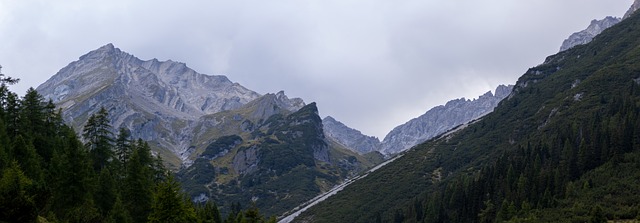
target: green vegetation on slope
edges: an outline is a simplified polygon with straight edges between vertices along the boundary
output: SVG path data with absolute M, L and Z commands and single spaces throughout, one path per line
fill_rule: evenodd
M 640 193 L 637 189 L 637 174 L 640 170 L 636 160 L 640 153 L 640 47 L 640 15 L 636 15 L 605 31 L 588 44 L 548 57 L 544 64 L 530 69 L 519 80 L 512 95 L 499 104 L 493 113 L 459 131 L 425 143 L 416 147 L 397 160 L 302 214 L 299 219 L 317 222 L 580 222 L 588 221 L 599 222 L 608 219 L 638 219 Z
M 254 202 L 257 208 L 269 215 L 279 215 L 286 212 L 328 190 L 346 178 L 375 165 L 375 155 L 371 156 L 371 160 L 326 141 L 323 134 L 322 125 L 315 103 L 312 103 L 293 113 L 277 113 L 264 120 L 252 121 L 250 132 L 245 131 L 237 135 L 223 136 L 212 141 L 201 153 L 196 155 L 194 164 L 178 173 L 180 180 L 191 197 L 198 198 L 207 197 L 219 204 L 224 214 L 232 210 L 234 204 Z M 243 118 L 254 111 L 245 108 Z M 237 123 L 244 122 L 238 118 Z

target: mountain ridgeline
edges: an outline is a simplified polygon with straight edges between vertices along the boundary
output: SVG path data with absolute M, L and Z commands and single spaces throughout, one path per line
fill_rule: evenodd
M 350 128 L 331 117 L 326 117 L 323 121 L 325 129 L 325 135 L 358 153 L 364 154 L 376 151 L 389 156 L 402 152 L 418 144 L 428 140 L 453 128 L 479 118 L 493 111 L 500 101 L 509 95 L 513 87 L 512 85 L 501 85 L 496 88 L 495 95 L 489 91 L 476 99 L 470 100 L 463 98 L 452 100 L 443 105 L 432 108 L 422 115 L 396 127 L 386 135 L 382 143 L 378 139 L 374 137 L 363 135 L 360 131 Z
M 387 134 L 381 144 L 380 151 L 385 154 L 395 154 L 406 150 L 418 144 L 428 140 L 453 128 L 479 118 L 493 111 L 500 101 L 510 94 L 513 86 L 500 85 L 496 89 L 494 94 L 488 92 L 476 99 L 470 100 L 463 98 L 458 99 L 447 102 L 445 105 L 437 106 L 429 110 L 424 114 L 401 125 L 395 128 Z
M 421 144 L 406 152 L 402 157 L 352 184 L 334 196 L 302 213 L 295 221 L 300 222 L 581 222 L 603 222 L 617 219 L 628 220 L 640 218 L 637 200 L 640 200 L 640 136 L 640 15 L 635 13 L 595 37 L 590 43 L 578 45 L 547 58 L 543 64 L 529 69 L 517 82 L 511 94 L 497 106 L 493 112 L 470 124 Z

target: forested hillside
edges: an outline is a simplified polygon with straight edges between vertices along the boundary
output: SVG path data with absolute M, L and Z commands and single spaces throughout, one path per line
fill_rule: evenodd
M 640 210 L 640 16 L 636 14 L 605 31 L 588 44 L 579 46 L 549 57 L 543 64 L 530 69 L 519 79 L 513 92 L 492 113 L 456 132 L 448 133 L 416 147 L 394 162 L 353 184 L 335 196 L 303 213 L 296 221 L 319 222 L 582 222 L 601 222 L 618 219 L 638 219 Z
M 116 135 L 109 125 L 109 113 L 105 108 L 90 116 L 80 136 L 71 128 L 63 123 L 60 113 L 51 102 L 47 102 L 32 88 L 22 97 L 8 90 L 8 85 L 14 84 L 18 80 L 0 74 L 0 222 L 224 222 L 257 222 L 267 222 L 255 207 L 242 212 L 238 203 L 225 220 L 221 215 L 214 203 L 208 203 L 196 206 L 181 192 L 181 188 L 170 172 L 166 171 L 161 160 L 152 154 L 148 144 L 144 141 L 131 139 L 129 129 L 120 129 Z M 275 222 L 274 217 L 267 221 Z

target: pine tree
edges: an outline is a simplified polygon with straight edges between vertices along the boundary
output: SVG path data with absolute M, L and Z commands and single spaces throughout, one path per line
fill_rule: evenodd
M 148 147 L 145 142 L 139 140 L 135 147 L 134 151 L 128 164 L 124 183 L 123 198 L 126 198 L 125 205 L 135 222 L 145 222 L 150 212 L 153 199 L 152 194 L 154 187 L 154 174 L 151 168 L 153 158 L 152 158 Z
M 126 166 L 130 158 L 132 151 L 131 134 L 129 130 L 125 128 L 120 128 L 115 143 L 115 154 L 120 163 L 122 167 L 126 168 Z
M 40 165 L 40 157 L 36 152 L 33 146 L 30 142 L 25 140 L 21 135 L 18 135 L 12 145 L 11 157 L 16 160 L 25 173 L 30 179 L 34 180 L 38 183 L 42 182 L 43 176 L 42 169 Z
M 196 216 L 193 207 L 189 204 L 190 200 L 185 200 L 183 195 L 180 191 L 180 186 L 171 175 L 167 180 L 159 184 L 155 192 L 151 211 L 148 222 L 156 223 L 169 223 L 192 222 L 196 222 Z
M 10 94 L 14 94 L 13 93 L 9 91 L 8 86 L 11 85 L 15 84 L 19 82 L 19 79 L 11 78 L 13 77 L 8 77 L 1 73 L 1 70 L 2 66 L 0 66 L 0 118 L 4 118 L 7 106 L 9 93 Z
M 109 168 L 104 168 L 100 173 L 98 180 L 97 189 L 94 195 L 95 202 L 98 209 L 103 216 L 107 216 L 112 209 L 116 201 L 117 196 L 117 192 L 116 183 L 112 174 L 109 170 Z
M 113 153 L 112 149 L 113 145 L 113 134 L 111 131 L 111 125 L 109 124 L 108 113 L 106 109 L 102 107 L 97 114 L 90 116 L 83 130 L 83 135 L 85 142 L 85 146 L 89 149 L 93 164 L 94 170 L 98 171 L 106 167 L 113 158 Z
M 123 202 L 120 198 L 120 196 L 117 196 L 112 209 L 109 213 L 109 215 L 106 220 L 106 222 L 113 223 L 129 223 L 133 222 L 133 220 L 130 215 Z
M 220 214 L 219 209 L 215 203 L 209 200 L 203 206 L 196 209 L 198 218 L 201 223 L 222 223 L 221 215 Z
M 0 222 L 35 222 L 37 215 L 37 210 L 32 197 L 26 192 L 31 185 L 31 180 L 27 178 L 21 170 L 17 162 L 13 161 L 2 173 L 0 180 Z
M 77 216 L 69 216 L 72 212 L 77 213 L 82 211 L 86 211 L 88 215 L 96 215 L 97 211 L 92 205 L 91 193 L 92 185 L 92 174 L 91 162 L 86 150 L 76 136 L 74 131 L 67 128 L 64 135 L 65 137 L 64 146 L 55 150 L 52 159 L 52 200 L 53 204 L 52 208 L 59 218 L 68 219 Z

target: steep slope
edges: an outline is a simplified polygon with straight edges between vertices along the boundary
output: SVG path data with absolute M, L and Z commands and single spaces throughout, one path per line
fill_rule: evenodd
M 202 152 L 196 153 L 194 164 L 178 173 L 186 189 L 196 201 L 212 199 L 225 211 L 229 211 L 233 203 L 248 204 L 253 202 L 264 213 L 268 215 L 281 214 L 329 189 L 346 178 L 368 169 L 375 164 L 365 158 L 331 143 L 325 139 L 322 122 L 314 102 L 292 113 L 280 107 L 275 95 L 266 95 L 237 110 L 225 112 L 225 117 L 239 123 L 250 123 L 241 125 L 234 124 L 229 126 L 236 126 L 235 134 L 218 138 L 209 143 Z M 226 121 L 218 116 L 211 118 Z M 225 129 L 229 135 L 234 132 Z
M 323 119 L 324 132 L 326 136 L 332 138 L 337 142 L 343 145 L 347 148 L 351 150 L 361 154 L 365 154 L 371 152 L 377 151 L 380 145 L 380 141 L 375 137 L 367 136 L 363 134 L 359 131 L 355 129 L 351 128 L 336 120 L 333 117 L 329 116 Z
M 631 7 L 628 10 L 623 17 L 623 19 L 625 19 L 629 17 L 639 9 L 640 9 L 640 0 L 635 0 Z
M 495 91 L 495 95 L 490 92 L 488 92 L 476 99 L 472 100 L 467 100 L 463 98 L 450 101 L 444 105 L 435 107 L 431 109 L 424 114 L 397 127 L 387 134 L 381 144 L 380 151 L 385 154 L 395 154 L 401 152 L 457 126 L 478 118 L 492 111 L 502 99 L 509 95 L 513 86 L 509 86 L 499 85 Z
M 238 108 L 261 95 L 228 80 L 225 76 L 212 76 L 197 73 L 182 63 L 170 61 L 161 62 L 155 59 L 147 61 L 143 61 L 109 44 L 82 56 L 78 61 L 70 63 L 37 89 L 45 98 L 49 98 L 63 110 L 63 118 L 79 131 L 87 119 L 87 114 L 92 114 L 102 107 L 108 108 L 111 116 L 112 124 L 115 128 L 124 127 L 131 129 L 133 137 L 149 141 L 154 148 L 176 165 L 181 161 L 175 157 L 185 160 L 184 156 L 180 157 L 189 146 L 189 128 L 200 116 Z
M 638 218 L 637 203 L 640 198 L 637 188 L 637 174 L 617 174 L 640 172 L 637 162 L 640 152 L 640 64 L 640 16 L 636 14 L 603 32 L 589 44 L 577 46 L 547 58 L 544 64 L 530 69 L 519 79 L 511 95 L 497 106 L 494 112 L 463 128 L 415 147 L 394 162 L 356 182 L 334 196 L 303 213 L 296 221 L 305 222 L 499 222 L 511 220 L 515 222 L 583 222 L 601 217 L 610 218 Z M 582 201 L 575 205 L 566 201 Z M 631 182 L 631 186 L 616 182 Z

